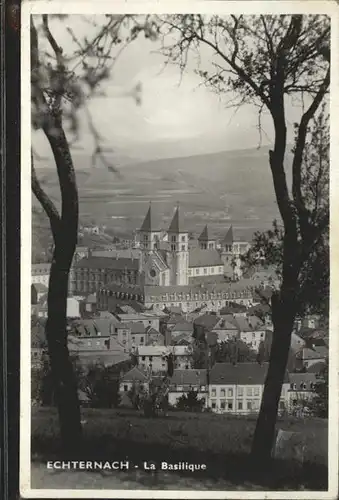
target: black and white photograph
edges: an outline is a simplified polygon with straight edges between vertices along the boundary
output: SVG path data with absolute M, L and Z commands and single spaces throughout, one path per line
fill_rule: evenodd
M 338 476 L 338 316 L 334 307 L 337 268 L 333 214 L 337 210 L 335 161 L 339 152 L 335 138 L 338 84 L 339 5 L 335 2 L 190 2 L 136 2 L 84 3 L 32 2 L 22 8 L 21 337 L 21 422 L 20 481 L 22 498 L 317 498 L 337 498 Z

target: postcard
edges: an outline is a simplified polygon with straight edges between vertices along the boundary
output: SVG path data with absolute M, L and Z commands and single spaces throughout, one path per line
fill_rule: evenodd
M 337 222 L 339 172 L 335 165 L 339 152 L 337 140 L 339 8 L 337 2 L 255 1 L 138 1 L 102 2 L 24 2 L 22 6 L 21 327 L 21 394 L 20 485 L 22 498 L 281 498 L 336 499 L 338 491 L 338 289 Z

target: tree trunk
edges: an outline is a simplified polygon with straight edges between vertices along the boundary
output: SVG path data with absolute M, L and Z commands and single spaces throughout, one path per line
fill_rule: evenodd
M 52 116 L 53 122 L 46 125 L 44 131 L 49 141 L 56 164 L 61 194 L 61 218 L 56 220 L 50 217 L 55 246 L 51 268 L 48 295 L 48 319 L 46 325 L 46 333 L 55 397 L 58 409 L 61 440 L 64 452 L 68 455 L 74 456 L 80 452 L 80 446 L 82 435 L 81 418 L 76 375 L 69 354 L 67 342 L 67 303 L 69 274 L 76 246 L 78 233 L 78 195 L 74 168 L 66 136 L 63 130 L 60 116 Z
M 54 254 L 50 275 L 48 298 L 48 319 L 46 325 L 46 333 L 52 376 L 54 392 L 58 410 L 61 440 L 64 452 L 68 455 L 74 455 L 80 450 L 80 446 L 82 434 L 80 411 L 77 390 L 77 381 L 70 358 L 67 343 L 66 317 L 67 305 L 68 277 L 68 271 L 62 260 L 60 253 L 56 251 Z
M 285 301 L 280 299 L 276 306 L 273 337 L 270 356 L 269 366 L 265 382 L 264 391 L 262 397 L 261 405 L 253 440 L 251 454 L 256 464 L 261 465 L 270 460 L 275 438 L 275 429 L 282 387 L 285 377 L 289 354 L 291 337 L 295 316 L 294 308 L 291 300 Z M 274 308 L 272 307 L 273 316 L 274 314 Z

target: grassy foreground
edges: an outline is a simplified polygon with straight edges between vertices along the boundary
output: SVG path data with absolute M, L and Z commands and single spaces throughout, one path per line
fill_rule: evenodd
M 270 468 L 260 471 L 260 466 L 254 471 L 248 460 L 249 453 L 255 425 L 255 417 L 240 417 L 227 415 L 199 414 L 177 412 L 169 413 L 168 417 L 160 417 L 150 420 L 132 410 L 109 410 L 83 409 L 84 437 L 84 447 L 77 459 L 84 460 L 128 460 L 141 464 L 145 461 L 152 461 L 156 463 L 163 461 L 172 462 L 187 461 L 191 463 L 206 463 L 207 471 L 193 474 L 216 479 L 221 478 L 229 480 L 235 485 L 250 481 L 272 489 L 327 489 L 327 421 L 318 419 L 281 419 L 278 423 L 278 428 L 300 433 L 300 440 L 305 444 L 303 461 L 296 461 L 293 454 L 272 461 Z M 32 459 L 38 461 L 45 461 L 61 458 L 58 440 L 58 421 L 55 409 L 49 408 L 32 408 Z M 182 474 L 192 475 L 191 471 Z

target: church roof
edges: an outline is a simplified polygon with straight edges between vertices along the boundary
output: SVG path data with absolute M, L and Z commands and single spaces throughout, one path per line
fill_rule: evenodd
M 180 213 L 179 206 L 177 206 L 176 210 L 173 217 L 168 230 L 169 233 L 185 233 L 187 232 L 184 228 L 182 220 Z
M 146 215 L 142 225 L 140 229 L 140 231 L 149 232 L 152 230 L 152 219 L 151 204 L 150 204 Z
M 208 227 L 206 224 L 202 232 L 198 238 L 198 241 L 208 241 L 209 239 L 208 231 Z
M 189 252 L 189 267 L 200 267 L 219 266 L 223 266 L 223 263 L 221 259 L 220 255 L 218 251 L 214 249 L 202 250 L 204 249 L 191 249 Z
M 234 240 L 233 231 L 233 226 L 231 225 L 225 236 L 224 240 L 223 241 L 224 244 L 233 244 Z

